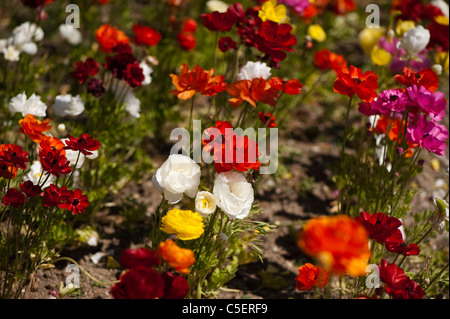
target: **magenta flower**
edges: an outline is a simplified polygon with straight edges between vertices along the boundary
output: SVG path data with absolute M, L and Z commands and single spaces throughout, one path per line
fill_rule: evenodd
M 407 93 L 409 97 L 410 101 L 409 106 L 412 107 L 411 111 L 415 113 L 422 112 L 430 116 L 432 120 L 437 121 L 442 120 L 445 115 L 446 111 L 445 111 L 447 103 L 446 102 L 444 93 L 437 91 L 434 93 L 422 86 L 418 87 L 415 85 L 407 88 Z
M 433 120 L 427 121 L 426 117 L 421 114 L 415 124 L 411 125 L 407 128 L 407 132 L 406 137 L 411 143 L 418 144 L 422 149 L 424 148 L 433 153 L 440 156 L 444 156 L 447 146 L 446 142 L 449 137 L 449 133 L 447 128 L 445 125 L 437 123 Z
M 303 12 L 310 4 L 309 0 L 278 0 L 278 3 L 287 5 L 288 6 L 292 8 L 295 13 L 299 14 L 303 13 Z
M 408 96 L 403 92 L 397 89 L 391 89 L 382 91 L 375 100 L 369 103 L 359 103 L 359 110 L 363 115 L 369 116 L 377 114 L 381 114 L 388 115 L 392 112 L 402 112 L 406 107 L 409 101 Z

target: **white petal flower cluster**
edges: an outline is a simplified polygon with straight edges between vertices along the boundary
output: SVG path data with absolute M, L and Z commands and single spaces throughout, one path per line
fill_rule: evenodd
M 255 78 L 261 78 L 265 79 L 265 80 L 269 78 L 271 74 L 271 69 L 265 63 L 261 62 L 254 62 L 250 61 L 246 63 L 246 65 L 241 68 L 240 72 L 237 76 L 237 81 L 244 80 L 252 80 Z
M 80 95 L 74 96 L 69 94 L 65 95 L 57 95 L 54 102 L 53 107 L 54 112 L 56 116 L 61 117 L 75 117 L 81 114 L 85 109 L 84 101 L 81 99 Z
M 20 53 L 23 52 L 30 55 L 35 55 L 37 52 L 37 46 L 35 42 L 43 41 L 44 33 L 42 29 L 34 23 L 26 22 L 15 28 L 9 38 L 0 40 L 0 52 L 2 52 L 6 60 L 13 61 L 19 61 Z
M 34 92 L 28 99 L 25 92 L 24 93 L 19 94 L 11 99 L 9 103 L 9 112 L 12 114 L 18 113 L 22 113 L 22 116 L 29 114 L 40 117 L 45 117 L 47 108 L 46 104 L 42 102 L 40 96 L 35 95 Z
M 61 24 L 58 29 L 62 37 L 72 45 L 77 46 L 75 45 L 79 45 L 82 41 L 82 36 L 81 32 L 72 26 L 70 25 L 65 24 Z
M 415 57 L 426 48 L 430 40 L 431 35 L 429 30 L 424 28 L 424 27 L 420 25 L 416 27 L 409 30 L 404 34 L 402 39 L 397 44 L 398 48 L 404 49 L 408 57 Z

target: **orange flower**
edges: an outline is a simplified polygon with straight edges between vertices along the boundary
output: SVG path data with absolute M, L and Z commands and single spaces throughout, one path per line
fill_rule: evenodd
M 254 78 L 252 81 L 248 80 L 241 80 L 233 83 L 228 86 L 226 90 L 227 92 L 232 98 L 229 99 L 230 104 L 234 107 L 238 107 L 243 101 L 246 101 L 256 108 L 256 101 L 275 106 L 279 91 L 278 89 L 272 87 L 269 82 L 262 78 Z
M 129 39 L 123 31 L 117 29 L 117 27 L 113 27 L 108 24 L 104 24 L 97 29 L 95 33 L 96 38 L 100 46 L 100 49 L 105 53 L 111 53 L 114 47 L 119 44 L 129 44 Z
M 43 140 L 45 136 L 42 133 L 51 129 L 52 126 L 47 125 L 51 119 L 47 119 L 42 122 L 36 119 L 34 115 L 28 113 L 23 119 L 18 121 L 21 127 L 19 131 L 29 136 L 34 142 L 39 143 Z
M 348 274 L 355 277 L 365 275 L 368 263 L 371 253 L 368 246 L 369 239 L 367 232 L 363 226 L 348 216 L 344 215 L 338 215 L 331 217 L 321 217 L 309 220 L 300 233 L 297 242 L 298 246 L 307 254 L 319 260 L 327 271 L 329 270 L 338 275 L 343 275 Z
M 311 290 L 315 287 L 324 288 L 328 282 L 329 272 L 324 270 L 321 266 L 315 266 L 307 262 L 306 264 L 298 268 L 299 273 L 296 279 L 296 288 L 301 291 Z
M 182 248 L 178 247 L 176 243 L 172 240 L 169 239 L 164 242 L 160 243 L 157 251 L 160 257 L 164 260 L 169 263 L 169 265 L 177 271 L 181 273 L 188 274 L 189 272 L 189 267 L 194 264 L 196 260 L 193 252 L 189 249 Z
M 169 74 L 176 89 L 171 91 L 172 94 L 176 95 L 179 99 L 186 100 L 191 98 L 197 92 L 203 95 L 212 96 L 224 91 L 226 88 L 226 84 L 222 75 L 213 76 L 214 72 L 214 68 L 208 71 L 196 65 L 193 70 L 189 70 L 188 66 L 184 63 L 181 67 L 181 75 Z
M 53 137 L 49 136 L 45 136 L 39 144 L 40 152 L 50 152 L 57 151 L 62 155 L 66 155 L 64 148 L 66 146 L 60 139 Z

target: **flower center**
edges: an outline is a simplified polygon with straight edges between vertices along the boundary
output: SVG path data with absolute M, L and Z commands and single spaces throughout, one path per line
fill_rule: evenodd
M 74 199 L 72 203 L 73 206 L 77 206 L 79 204 L 79 200 L 78 199 Z
M 392 103 L 393 102 L 396 101 L 399 97 L 396 95 L 391 95 L 389 99 Z

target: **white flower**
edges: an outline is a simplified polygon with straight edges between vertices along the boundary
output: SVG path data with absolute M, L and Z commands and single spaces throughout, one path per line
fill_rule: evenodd
M 76 162 L 77 163 L 76 167 L 76 169 L 77 169 L 81 168 L 84 163 L 85 159 L 85 155 L 81 153 L 80 154 L 79 159 L 78 156 L 79 152 L 80 151 L 75 151 L 68 149 L 64 151 L 66 152 L 66 158 L 68 159 L 70 163 L 69 165 L 72 166 L 74 166 Z M 66 141 L 70 139 L 67 138 L 64 138 L 60 140 L 65 144 L 66 144 Z M 77 157 L 78 159 L 78 163 L 77 161 Z
M 218 0 L 211 0 L 206 2 L 206 7 L 209 12 L 212 12 L 217 11 L 222 13 L 226 12 L 228 8 L 228 4 Z
M 14 29 L 12 34 L 9 40 L 9 44 L 13 44 L 17 48 L 22 51 L 30 55 L 33 55 L 37 53 L 37 46 L 33 41 L 41 41 L 44 36 L 43 30 L 35 24 L 29 22 L 25 22 L 19 26 Z
M 440 64 L 435 64 L 432 66 L 432 70 L 438 75 L 441 75 L 442 73 L 443 68 L 442 67 Z
M 77 45 L 81 43 L 82 41 L 82 37 L 81 32 L 72 26 L 64 24 L 59 25 L 59 31 L 63 38 L 73 45 Z
M 81 95 L 73 96 L 68 94 L 66 95 L 60 95 L 56 96 L 54 101 L 53 108 L 55 115 L 59 117 L 75 117 L 79 115 L 83 112 L 85 108 L 84 103 L 80 96 Z
M 272 70 L 266 64 L 258 61 L 259 62 L 253 62 L 249 61 L 246 65 L 242 67 L 240 72 L 237 77 L 237 81 L 244 80 L 252 80 L 255 78 L 261 78 L 265 79 L 269 78 L 271 74 L 270 70 Z
M 91 151 L 92 154 L 90 155 L 86 155 L 85 157 L 91 160 L 93 160 L 97 158 L 98 156 L 98 150 Z
M 216 208 L 216 200 L 215 196 L 211 193 L 206 191 L 202 191 L 197 193 L 197 195 L 195 199 L 195 210 L 204 218 L 211 214 L 215 212 Z
M 164 194 L 164 197 L 169 203 L 174 204 L 179 202 L 182 198 L 184 193 L 193 199 L 197 193 L 200 180 L 200 166 L 193 160 L 187 156 L 179 154 L 171 154 L 168 158 L 157 171 L 155 175 L 152 179 L 153 184 L 157 190 Z
M 48 187 L 54 182 L 56 178 L 54 175 L 50 175 L 47 179 L 47 173 L 46 173 L 41 177 L 43 173 L 42 165 L 41 165 L 40 161 L 34 161 L 30 167 L 30 171 L 24 176 L 24 181 L 28 181 L 29 180 L 33 182 L 33 184 L 38 185 L 39 179 L 41 184 L 46 179 L 48 180 L 45 183 L 45 184 L 40 187 L 44 189 Z
M 4 55 L 5 60 L 14 62 L 19 61 L 20 53 L 20 51 L 16 49 L 16 47 L 12 45 L 8 45 L 10 46 L 5 47 L 2 49 L 1 50 Z
M 11 99 L 9 103 L 9 112 L 12 114 L 18 113 L 22 113 L 22 116 L 26 116 L 27 114 L 31 114 L 35 116 L 41 117 L 45 117 L 47 108 L 46 104 L 41 101 L 40 96 L 33 94 L 27 100 L 26 92 L 19 94 Z
M 153 70 L 147 63 L 143 61 L 139 65 L 143 71 L 143 72 L 144 78 L 145 76 L 143 83 L 142 81 L 142 85 L 149 85 L 152 81 L 151 72 L 152 74 Z
M 448 18 L 449 16 L 449 6 L 445 1 L 441 0 L 432 0 L 430 4 L 440 9 L 444 15 Z
M 426 48 L 430 40 L 430 31 L 426 29 L 420 25 L 407 31 L 404 35 L 401 41 L 398 42 L 397 46 L 405 50 L 408 56 L 413 57 L 415 56 Z
M 217 175 L 214 182 L 213 192 L 217 200 L 217 206 L 231 219 L 242 219 L 248 216 L 254 200 L 254 192 L 251 184 L 247 182 L 243 175 L 235 171 L 229 171 Z
M 125 99 L 124 97 L 125 108 L 128 113 L 132 116 L 136 118 L 140 118 L 140 106 L 141 102 L 140 101 L 135 95 L 133 91 L 129 90 L 126 94 Z

